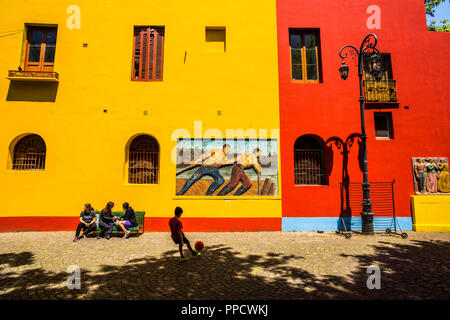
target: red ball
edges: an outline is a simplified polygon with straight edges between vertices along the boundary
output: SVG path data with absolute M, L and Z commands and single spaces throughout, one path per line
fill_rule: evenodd
M 201 251 L 204 247 L 204 246 L 203 242 L 199 241 L 198 240 L 195 244 L 195 248 L 197 251 Z

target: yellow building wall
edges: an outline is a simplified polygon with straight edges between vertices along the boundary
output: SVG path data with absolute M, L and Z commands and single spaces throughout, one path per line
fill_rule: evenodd
M 103 208 L 107 201 L 114 201 L 119 211 L 121 202 L 128 201 L 137 211 L 146 211 L 146 217 L 168 217 L 173 215 L 173 209 L 177 204 L 184 208 L 186 217 L 281 217 L 281 195 L 267 199 L 245 197 L 238 200 L 234 197 L 209 199 L 180 199 L 175 197 L 175 165 L 171 158 L 177 139 L 171 136 L 175 129 L 186 128 L 194 139 L 194 121 L 202 121 L 203 131 L 217 127 L 225 137 L 226 129 L 267 129 L 269 138 L 278 139 L 277 134 L 270 131 L 279 128 L 276 17 L 276 0 L 204 0 L 188 1 L 174 0 L 92 1 L 80 0 L 75 2 L 58 0 L 9 1 L 0 0 L 0 33 L 24 29 L 24 23 L 58 24 L 54 71 L 60 74 L 55 102 L 17 101 L 12 100 L 39 100 L 52 92 L 38 84 L 24 89 L 22 84 L 14 85 L 6 79 L 8 70 L 15 70 L 22 63 L 24 33 L 0 37 L 0 119 L 0 194 L 2 206 L 0 216 L 73 216 L 79 214 L 85 202 L 90 202 L 96 210 Z M 165 26 L 163 82 L 131 82 L 133 34 L 134 26 L 159 25 Z M 129 185 L 126 179 L 126 145 L 133 136 L 143 133 L 154 136 L 160 144 L 160 178 L 158 185 Z M 9 149 L 13 140 L 24 133 L 37 133 L 45 140 L 47 148 L 45 171 L 11 171 Z M 209 52 L 205 40 L 206 26 L 226 27 L 226 53 Z M 79 5 L 81 16 L 81 28 L 72 30 L 67 27 L 67 20 L 71 15 L 66 9 L 73 4 Z M 279 171 L 278 178 L 279 195 L 281 184 Z
M 415 195 L 411 197 L 413 213 L 413 231 L 436 232 L 450 232 L 450 196 L 446 195 L 433 196 L 427 195 Z

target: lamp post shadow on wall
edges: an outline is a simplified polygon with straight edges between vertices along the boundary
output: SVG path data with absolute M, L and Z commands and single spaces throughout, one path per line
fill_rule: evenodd
M 355 47 L 351 45 L 347 45 L 341 48 L 339 52 L 339 55 L 342 60 L 342 64 L 339 70 L 340 75 L 343 80 L 346 80 L 348 76 L 349 68 L 345 63 L 348 53 L 352 54 L 357 61 L 360 94 L 359 98 L 361 123 L 361 135 L 363 154 L 363 182 L 362 186 L 363 194 L 361 218 L 362 220 L 362 233 L 365 235 L 370 235 L 374 233 L 373 220 L 374 214 L 372 211 L 372 204 L 370 198 L 370 185 L 368 181 L 367 148 L 366 140 L 367 140 L 365 125 L 364 105 L 365 99 L 363 93 L 363 80 L 364 64 L 366 64 L 366 71 L 370 72 L 378 82 L 381 78 L 381 55 L 379 51 L 376 47 L 377 42 L 377 38 L 375 34 L 370 34 L 366 36 L 362 42 L 359 50 Z

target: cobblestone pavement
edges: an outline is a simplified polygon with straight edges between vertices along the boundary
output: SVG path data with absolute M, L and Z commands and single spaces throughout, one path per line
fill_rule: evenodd
M 349 240 L 333 233 L 298 232 L 218 233 L 186 233 L 192 242 L 202 240 L 206 246 L 201 257 L 189 257 L 188 261 L 180 263 L 177 247 L 170 239 L 169 233 L 148 233 L 125 240 L 117 236 L 111 240 L 90 238 L 72 243 L 73 232 L 25 232 L 0 234 L 0 299 L 342 299 L 450 299 L 450 233 L 426 233 L 408 232 L 409 238 L 405 240 L 395 235 L 378 234 L 374 236 L 355 235 Z M 381 271 L 381 290 L 368 290 L 366 283 L 369 275 L 366 268 L 371 265 L 377 265 Z M 81 289 L 67 289 L 68 276 L 67 268 L 72 265 L 78 266 L 81 270 Z

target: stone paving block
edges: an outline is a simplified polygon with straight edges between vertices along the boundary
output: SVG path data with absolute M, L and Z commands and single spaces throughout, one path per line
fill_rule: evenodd
M 204 241 L 205 247 L 200 257 L 193 257 L 185 250 L 188 261 L 180 263 L 178 249 L 171 240 L 169 233 L 148 233 L 126 240 L 116 237 L 110 240 L 90 238 L 73 243 L 73 232 L 23 232 L 23 233 L 0 233 L 0 299 L 450 299 L 450 233 L 436 233 L 408 232 L 409 239 L 402 239 L 398 236 L 379 234 L 372 236 L 355 235 L 348 240 L 331 232 L 320 234 L 312 232 L 282 232 L 188 233 L 190 239 Z M 371 265 L 379 266 L 381 273 L 381 290 L 369 290 L 366 285 L 368 278 L 367 267 Z M 81 290 L 67 288 L 67 269 L 72 264 L 81 269 Z

